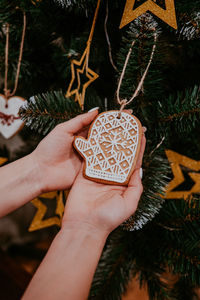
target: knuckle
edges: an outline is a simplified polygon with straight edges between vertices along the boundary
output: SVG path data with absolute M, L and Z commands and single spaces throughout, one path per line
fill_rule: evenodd
M 58 123 L 60 124 L 56 125 L 55 130 L 58 131 L 63 128 L 63 123 Z

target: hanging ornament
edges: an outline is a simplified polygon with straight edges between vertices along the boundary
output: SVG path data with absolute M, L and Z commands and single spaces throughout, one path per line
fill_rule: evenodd
M 18 114 L 20 108 L 24 102 L 25 101 L 23 98 L 19 97 L 13 97 L 9 98 L 9 104 L 7 104 L 7 99 L 4 95 L 0 95 L 0 131 L 3 137 L 7 139 L 11 138 L 12 137 L 23 128 L 24 124 L 22 120 L 20 118 Z
M 136 0 L 127 0 L 120 25 L 120 29 L 129 23 L 143 14 L 148 11 L 152 13 L 156 16 L 175 29 L 177 29 L 177 23 L 175 9 L 174 0 L 165 0 L 165 5 L 166 9 L 164 9 L 154 2 L 156 2 L 157 1 L 148 0 L 134 9 L 135 4 Z
M 117 89 L 117 101 L 121 107 L 120 110 L 104 112 L 99 115 L 93 122 L 89 130 L 87 141 L 82 137 L 76 137 L 74 141 L 74 146 L 75 148 L 83 158 L 85 162 L 83 171 L 83 175 L 89 179 L 98 182 L 110 184 L 127 185 L 135 167 L 139 153 L 142 135 L 142 127 L 140 121 L 134 116 L 127 112 L 122 111 L 126 105 L 130 104 L 138 94 L 142 88 L 146 76 L 152 61 L 156 46 L 157 35 L 154 34 L 154 42 L 149 62 L 136 90 L 129 100 L 125 99 L 121 100 L 119 94 L 121 85 L 125 72 L 135 41 L 133 41 L 126 58 Z
M 98 14 L 100 3 L 101 0 L 98 0 L 98 1 L 94 17 L 92 26 L 89 37 L 88 39 L 86 48 L 80 60 L 81 61 L 73 60 L 71 62 L 71 69 L 72 77 L 66 95 L 66 97 L 70 97 L 74 95 L 75 99 L 75 101 L 78 101 L 80 106 L 83 111 L 84 107 L 84 103 L 86 90 L 89 85 L 99 77 L 99 75 L 97 74 L 92 70 L 88 67 L 89 61 L 89 57 L 91 44 L 95 27 L 96 22 Z M 81 81 L 81 77 L 82 73 L 88 80 L 83 84 Z M 73 86 L 77 86 L 74 89 Z
M 57 192 L 52 192 L 43 194 L 37 198 L 31 201 L 31 202 L 37 209 L 37 211 L 29 228 L 29 231 L 34 231 L 45 228 L 55 225 L 61 227 L 62 215 L 63 217 L 64 209 L 64 203 L 65 195 L 67 195 L 67 192 L 61 191 L 55 191 Z M 50 199 L 55 200 L 56 198 L 56 204 L 55 215 L 49 218 L 44 219 L 48 208 L 47 207 L 42 201 L 42 199 Z
M 24 103 L 25 99 L 22 98 L 15 95 L 17 89 L 19 78 L 21 64 L 23 51 L 24 41 L 25 37 L 26 21 L 26 15 L 23 11 L 23 21 L 24 21 L 19 56 L 17 68 L 14 88 L 11 93 L 7 86 L 8 74 L 8 64 L 9 42 L 9 23 L 6 24 L 6 35 L 5 58 L 5 66 L 4 89 L 4 95 L 0 94 L 0 132 L 4 138 L 8 139 L 15 135 L 15 134 L 21 130 L 24 124 L 20 118 L 18 113 L 20 108 Z
M 84 175 L 87 178 L 99 182 L 104 183 L 124 185 L 128 183 L 135 166 L 139 152 L 142 134 L 142 127 L 138 119 L 129 113 L 121 112 L 121 116 L 119 118 L 119 111 L 109 111 L 100 114 L 93 123 L 89 131 L 88 140 L 86 140 L 81 137 L 76 137 L 74 144 L 75 147 L 85 160 Z
M 170 183 L 168 184 L 164 198 L 167 199 L 182 199 L 182 198 L 186 199 L 196 193 L 200 193 L 200 161 L 198 161 L 194 160 L 170 150 L 166 150 L 166 154 L 171 165 L 171 167 L 174 177 Z M 190 183 L 188 187 L 187 188 L 182 184 L 186 183 L 186 177 L 189 177 L 190 181 Z M 184 173 L 186 174 L 184 177 Z M 192 181 L 192 186 L 191 184 Z

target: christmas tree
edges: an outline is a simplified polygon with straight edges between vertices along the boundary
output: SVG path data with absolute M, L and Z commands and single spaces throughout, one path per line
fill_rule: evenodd
M 200 256 L 199 247 L 200 225 L 199 215 L 200 207 L 199 197 L 200 189 L 199 175 L 200 165 L 198 161 L 200 150 L 199 136 L 200 104 L 200 66 L 200 1 L 196 0 L 191 2 L 184 0 L 175 1 L 178 29 L 174 29 L 149 10 L 119 30 L 119 26 L 126 1 L 106 1 L 101 2 L 89 50 L 89 67 L 98 77 L 85 88 L 84 111 L 99 106 L 101 111 L 119 109 L 116 94 L 121 74 L 129 51 L 130 55 L 120 87 L 120 98 L 131 99 L 150 61 L 150 66 L 137 96 L 128 106 L 147 129 L 147 144 L 143 165 L 143 181 L 144 191 L 135 214 L 110 235 L 97 268 L 90 295 L 90 299 L 120 299 L 132 278 L 137 278 L 142 286 L 147 285 L 149 299 L 188 299 L 195 299 L 196 290 L 200 285 Z M 6 32 L 5 27 L 8 23 L 10 29 L 9 50 L 8 87 L 12 88 L 16 75 L 23 24 L 23 16 L 22 11 L 26 13 L 27 23 L 17 94 L 26 99 L 27 103 L 20 110 L 21 117 L 27 126 L 21 131 L 26 146 L 24 150 L 16 153 L 15 158 L 19 158 L 32 150 L 42 137 L 57 125 L 81 113 L 81 108 L 76 99 L 77 93 L 69 94 L 69 86 L 77 92 L 76 76 L 73 80 L 71 65 L 74 60 L 80 61 L 86 47 L 90 33 L 97 1 L 91 0 L 54 0 L 19 0 L 1 0 L 0 7 L 0 71 L 1 75 L 0 88 L 3 94 L 4 85 Z M 77 91 L 83 94 L 84 84 L 88 82 L 88 74 L 84 72 L 80 75 L 81 85 Z M 154 1 L 162 9 L 166 10 L 166 1 Z M 147 1 L 132 1 L 137 8 Z M 7 156 L 7 150 L 2 145 L 1 156 Z

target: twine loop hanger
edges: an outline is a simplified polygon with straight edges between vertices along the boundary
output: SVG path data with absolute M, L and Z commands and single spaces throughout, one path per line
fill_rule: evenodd
M 142 77 L 135 91 L 132 96 L 129 100 L 126 99 L 120 100 L 120 90 L 122 82 L 122 81 L 124 77 L 128 62 L 130 58 L 131 52 L 132 54 L 133 47 L 135 44 L 136 40 L 133 41 L 127 55 L 123 68 L 119 81 L 116 94 L 117 96 L 117 102 L 119 103 L 120 107 L 118 118 L 121 118 L 121 113 L 123 109 L 135 99 L 141 90 L 143 85 L 150 66 L 152 62 L 156 47 L 157 38 L 157 34 L 155 32 L 154 35 L 154 42 L 151 53 L 149 61 Z
M 8 102 L 9 98 L 15 95 L 18 85 L 19 78 L 23 51 L 25 37 L 26 25 L 26 14 L 23 10 L 23 25 L 22 36 L 20 46 L 19 56 L 18 61 L 16 73 L 15 82 L 14 87 L 12 93 L 10 89 L 8 89 L 8 70 L 9 66 L 8 62 L 9 50 L 9 40 L 10 24 L 8 23 L 5 24 L 6 30 L 6 36 L 5 55 L 5 67 L 4 86 L 4 95 L 6 99 L 6 107 L 8 106 Z

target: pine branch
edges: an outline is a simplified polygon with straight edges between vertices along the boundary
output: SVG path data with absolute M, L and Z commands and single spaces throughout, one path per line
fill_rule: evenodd
M 178 35 L 178 39 L 181 40 L 191 40 L 200 38 L 200 12 L 196 11 L 198 12 L 193 12 L 192 15 L 185 14 L 181 15 L 181 16 L 179 19 L 178 29 L 176 34 Z
M 191 2 L 187 0 L 178 0 L 180 1 L 176 1 L 176 8 L 177 12 L 182 13 L 191 13 L 195 11 L 199 11 L 200 9 L 200 2 L 199 0 L 195 0 Z
M 100 261 L 98 268 L 93 281 L 93 285 L 91 291 L 90 299 L 101 300 L 99 299 L 109 300 L 114 299 L 119 300 L 121 299 L 121 295 L 125 290 L 129 280 L 130 274 L 130 268 L 132 263 L 130 259 L 129 254 L 126 248 L 125 238 L 129 234 L 119 229 L 114 232 L 110 235 L 109 241 Z
M 190 227 L 187 225 L 191 223 L 194 224 L 199 224 L 200 220 L 200 205 L 199 196 L 195 195 L 190 199 L 189 197 L 187 200 L 183 199 L 174 200 L 170 201 L 166 201 L 167 203 L 166 208 L 165 205 L 162 212 L 161 210 L 161 214 L 158 218 L 158 220 L 160 220 L 157 224 L 171 231 L 177 230 L 178 231 L 183 230 L 183 226 L 186 226 L 186 230 Z
M 95 275 L 91 292 L 91 299 L 99 300 L 102 299 L 106 300 L 121 299 L 121 295 L 126 291 L 129 281 L 136 276 L 140 279 L 141 286 L 147 283 L 148 285 L 150 295 L 150 299 L 157 299 L 161 300 L 172 299 L 170 297 L 171 293 L 168 285 L 160 280 L 161 274 L 165 272 L 160 261 L 157 261 L 157 256 L 155 250 L 156 245 L 154 239 L 152 242 L 149 232 L 145 232 L 144 230 L 132 232 L 126 232 L 119 229 L 110 235 L 108 243 L 100 261 L 98 268 Z M 155 255 L 153 260 L 149 260 L 153 253 L 153 250 Z M 146 244 L 148 242 L 148 248 L 147 250 Z
M 152 300 L 175 300 L 171 291 L 170 290 L 170 282 L 167 281 L 162 279 L 162 275 L 158 273 L 159 274 L 156 274 L 152 272 L 146 271 L 142 271 L 140 276 L 143 277 L 143 281 L 147 284 L 149 299 Z
M 51 130 L 58 124 L 68 120 L 73 117 L 80 113 L 80 109 L 77 103 L 72 100 L 68 98 L 65 98 L 64 94 L 60 91 L 55 91 L 53 92 L 48 92 L 45 94 L 37 95 L 31 98 L 25 106 L 20 109 L 20 114 L 21 118 L 25 121 L 26 125 L 44 135 L 45 135 Z
M 192 130 L 196 126 L 199 121 L 200 117 L 200 89 L 197 85 L 193 88 L 187 89 L 184 91 L 180 91 L 175 94 L 171 95 L 165 100 L 159 102 L 159 106 L 157 114 L 159 124 L 156 126 L 160 133 L 164 132 L 165 134 L 169 134 L 171 130 L 178 132 L 188 132 Z
M 141 285 L 147 284 L 150 300 L 164 300 L 168 299 L 181 300 L 177 295 L 177 291 L 173 287 L 181 278 L 183 279 L 188 275 L 188 285 L 199 285 L 199 256 L 198 239 L 200 228 L 199 224 L 195 226 L 196 234 L 194 228 L 180 222 L 181 230 L 176 231 L 176 227 L 171 226 L 170 230 L 164 226 L 160 227 L 157 222 L 166 223 L 166 218 L 169 222 L 176 215 L 183 218 L 185 209 L 182 208 L 188 206 L 192 209 L 195 200 L 192 205 L 182 203 L 179 199 L 178 201 L 166 201 L 159 215 L 140 230 L 132 232 L 122 231 L 120 228 L 111 234 L 101 259 L 95 276 L 91 293 L 91 299 L 121 299 L 121 295 L 126 290 L 128 282 L 133 277 L 139 277 Z M 173 278 L 173 274 L 178 275 Z M 172 204 L 171 209 L 168 208 Z M 190 274 L 193 277 L 189 278 Z M 169 276 L 166 276 L 167 272 Z
M 136 41 L 133 48 L 125 73 L 120 90 L 120 95 L 122 99 L 129 99 L 133 94 L 136 89 L 147 66 L 150 56 L 154 42 L 154 38 L 155 32 L 159 37 L 161 31 L 157 23 L 153 17 L 150 14 L 146 13 L 131 23 L 128 30 L 123 38 L 123 42 L 117 57 L 118 69 L 120 70 L 120 74 L 123 68 L 126 56 L 133 40 Z M 156 96 L 161 94 L 162 90 L 161 81 L 161 65 L 163 64 L 157 55 L 157 49 L 153 61 L 151 65 L 145 80 L 144 85 L 140 94 L 138 97 L 139 101 L 135 100 L 131 105 L 134 110 L 134 112 L 138 112 L 140 107 L 149 102 L 152 96 L 156 97 Z M 153 89 L 154 95 L 151 94 Z
M 199 288 L 198 286 L 194 286 L 190 283 L 190 279 L 189 276 L 183 276 L 185 277 L 180 277 L 180 278 L 174 286 L 172 292 L 176 295 L 176 299 L 181 300 L 192 300 L 196 299 L 197 300 L 198 298 L 197 293 L 196 295 L 195 289 Z
M 96 2 L 93 0 L 75 0 L 53 0 L 57 3 L 63 8 L 69 8 L 69 9 L 73 8 L 86 11 L 86 15 L 89 9 L 90 12 L 92 8 L 95 8 Z
M 144 170 L 143 184 L 144 190 L 139 203 L 136 213 L 127 221 L 122 225 L 128 230 L 137 230 L 142 228 L 147 222 L 151 221 L 160 210 L 164 202 L 164 198 L 161 196 L 164 192 L 164 190 L 169 180 L 167 176 L 169 170 L 169 166 L 168 161 L 160 156 L 153 154 L 155 155 L 145 155 L 143 166 L 144 164 L 143 172 Z

